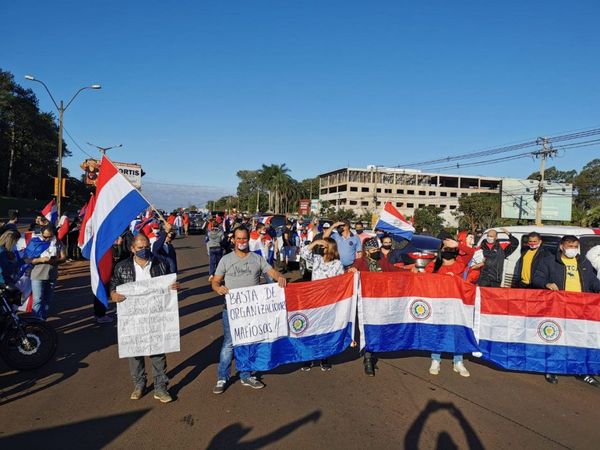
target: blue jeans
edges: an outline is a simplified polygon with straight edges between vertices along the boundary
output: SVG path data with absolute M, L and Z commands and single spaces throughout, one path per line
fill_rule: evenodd
M 220 355 L 220 359 L 218 367 L 218 380 L 229 380 L 231 372 L 231 368 L 234 355 L 227 310 L 224 310 L 222 315 L 223 329 L 223 343 Z M 251 376 L 251 372 L 240 372 L 240 377 L 242 380 L 247 379 Z
M 223 251 L 222 248 L 218 247 L 214 247 L 209 249 L 209 275 L 214 275 L 216 270 L 216 268 L 223 255 Z
M 54 292 L 55 280 L 38 280 L 32 279 L 31 282 L 32 292 L 33 298 L 32 311 L 36 318 L 43 320 L 46 320 Z
M 456 355 L 456 353 L 453 357 L 453 362 L 456 363 L 463 361 L 463 355 Z M 439 353 L 432 353 L 431 356 L 432 360 L 439 361 L 441 361 L 441 354 Z

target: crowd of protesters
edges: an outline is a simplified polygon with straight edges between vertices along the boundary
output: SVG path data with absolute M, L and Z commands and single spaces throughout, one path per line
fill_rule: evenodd
M 275 282 L 284 287 L 287 281 L 284 275 L 298 256 L 310 264 L 312 280 L 328 278 L 348 272 L 370 272 L 421 271 L 459 277 L 483 287 L 501 287 L 505 261 L 521 244 L 507 229 L 501 229 L 508 239 L 498 239 L 498 230 L 490 229 L 478 247 L 478 236 L 464 232 L 457 235 L 443 232 L 438 236 L 441 244 L 437 256 L 423 266 L 407 262 L 402 251 L 409 241 L 396 238 L 377 229 L 372 233 L 366 231 L 363 223 L 320 221 L 316 218 L 308 222 L 287 220 L 284 226 L 276 229 L 268 222 L 238 214 L 208 218 L 205 240 L 209 263 L 209 281 L 213 290 L 223 297 L 229 289 L 254 286 L 263 282 Z M 45 320 L 52 305 L 53 293 L 60 263 L 80 257 L 78 248 L 80 221 L 75 219 L 60 237 L 55 226 L 40 213 L 26 232 L 18 230 L 18 215 L 13 215 L 0 229 L 0 284 L 15 284 L 19 268 L 25 265 L 30 274 L 33 300 L 32 313 L 40 319 Z M 186 212 L 174 212 L 163 222 L 151 211 L 135 219 L 113 245 L 113 275 L 108 287 L 111 299 L 117 303 L 125 299 L 117 291 L 117 287 L 124 283 L 177 272 L 177 254 L 172 240 L 188 234 L 190 218 Z M 539 233 L 533 232 L 528 235 L 515 268 L 513 287 L 600 293 L 600 246 L 592 248 L 586 257 L 581 255 L 579 238 L 569 235 L 563 236 L 555 252 L 548 252 Z M 231 378 L 233 348 L 226 309 L 222 316 L 224 338 L 213 392 L 218 395 L 225 391 Z M 153 355 L 151 359 L 155 386 L 154 397 L 163 403 L 173 400 L 167 390 L 166 355 Z M 146 384 L 144 357 L 128 359 L 134 388 L 130 398 L 138 399 L 143 396 Z M 239 375 L 242 385 L 256 389 L 265 387 L 258 374 L 244 372 Z M 376 355 L 366 351 L 362 357 L 365 375 L 376 376 Z M 94 306 L 97 323 L 112 323 L 104 304 L 95 299 Z M 453 355 L 453 370 L 464 377 L 470 376 L 461 355 Z M 435 376 L 440 372 L 441 355 L 433 352 L 429 373 Z M 576 378 L 600 388 L 600 382 L 592 375 L 582 374 Z M 24 253 L 14 250 L 27 232 L 28 240 Z M 318 362 L 322 371 L 329 371 L 332 367 L 327 358 Z M 557 375 L 547 374 L 545 379 L 552 384 L 558 382 Z M 301 369 L 308 372 L 315 364 L 308 360 Z

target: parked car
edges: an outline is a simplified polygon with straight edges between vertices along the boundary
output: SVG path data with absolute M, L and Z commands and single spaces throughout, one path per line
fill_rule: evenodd
M 522 246 L 526 245 L 528 234 L 535 231 L 541 235 L 542 239 L 543 247 L 555 255 L 561 238 L 566 235 L 574 235 L 580 239 L 581 254 L 584 255 L 593 247 L 600 244 L 600 228 L 589 228 L 573 226 L 532 226 L 509 226 L 505 228 L 518 239 Z M 509 256 L 506 260 L 504 266 L 502 287 L 511 287 L 514 283 L 514 272 L 516 264 L 521 255 L 520 248 Z M 499 228 L 494 228 L 497 232 L 499 241 L 508 241 L 508 236 Z M 487 235 L 487 229 L 478 243 L 479 247 Z
M 189 234 L 204 234 L 206 231 L 207 222 L 204 218 L 202 214 L 198 213 L 189 213 L 189 226 L 188 230 Z

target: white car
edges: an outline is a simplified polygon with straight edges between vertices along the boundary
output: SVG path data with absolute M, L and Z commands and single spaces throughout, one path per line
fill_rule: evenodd
M 555 253 L 561 238 L 566 235 L 573 235 L 580 239 L 581 254 L 584 255 L 593 247 L 600 244 L 600 228 L 588 228 L 573 226 L 542 226 L 528 225 L 526 226 L 511 226 L 505 227 L 512 235 L 518 239 L 522 246 L 527 243 L 528 234 L 532 232 L 536 232 L 540 234 L 543 242 L 542 246 L 552 253 Z M 520 247 L 512 253 L 506 260 L 504 266 L 502 287 L 509 287 L 513 286 L 514 272 L 516 264 L 521 255 Z M 509 241 L 508 236 L 502 231 L 502 227 L 495 227 L 500 241 Z M 485 231 L 477 246 L 481 246 L 489 230 Z

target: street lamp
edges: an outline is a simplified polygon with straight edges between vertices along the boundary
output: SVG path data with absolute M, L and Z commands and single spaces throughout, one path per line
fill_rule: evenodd
M 107 151 L 113 149 L 123 147 L 123 144 L 116 145 L 108 147 L 104 147 L 98 146 L 94 144 L 87 142 L 87 144 L 98 149 L 101 153 L 103 155 L 105 155 Z
M 26 75 L 24 79 L 37 82 L 43 85 L 44 87 L 58 111 L 59 115 L 59 130 L 58 153 L 57 189 L 57 208 L 58 216 L 61 217 L 62 189 L 62 162 L 63 130 L 63 114 L 80 92 L 87 89 L 92 89 L 96 90 L 101 89 L 101 85 L 97 84 L 80 88 L 70 99 L 65 106 L 63 101 L 61 100 L 59 105 L 55 100 L 46 84 L 42 81 L 30 75 Z

